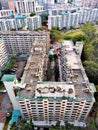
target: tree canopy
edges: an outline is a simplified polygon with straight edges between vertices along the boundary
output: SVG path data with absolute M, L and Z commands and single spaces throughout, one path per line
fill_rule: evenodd
M 52 41 L 58 41 L 60 37 L 60 30 L 59 32 L 58 28 L 54 28 L 56 27 L 52 28 L 52 30 L 50 32 L 50 37 Z
M 90 81 L 96 84 L 98 83 L 98 64 L 93 61 L 90 60 L 90 61 L 85 60 L 83 63 L 84 67 L 85 65 L 85 70 L 87 74 Z
M 30 17 L 32 17 L 36 15 L 35 12 L 32 12 L 30 15 Z
M 93 23 L 89 22 L 88 22 L 83 26 L 81 27 L 83 28 L 81 28 L 85 35 L 87 43 L 88 42 L 90 42 L 93 38 L 94 40 L 96 30 Z
M 27 122 L 27 120 L 23 118 L 23 119 L 20 120 L 19 124 L 14 124 L 11 126 L 11 130 L 27 130 L 25 129 L 30 130 L 34 130 L 34 126 L 32 122 L 33 121 Z
M 43 26 L 46 26 L 48 22 L 48 20 L 44 20 L 42 23 Z
M 97 38 L 96 29 L 93 23 L 88 22 L 81 28 L 85 35 L 83 36 L 85 36 L 84 43 L 85 43 L 84 46 L 82 56 L 83 64 L 88 77 L 90 81 L 91 82 L 92 82 L 97 85 L 98 83 L 98 53 L 97 55 L 98 49 L 97 50 L 98 46 L 98 40 Z
M 94 60 L 94 48 L 92 44 L 89 44 L 85 43 L 84 46 L 83 52 L 84 56 L 84 60 Z

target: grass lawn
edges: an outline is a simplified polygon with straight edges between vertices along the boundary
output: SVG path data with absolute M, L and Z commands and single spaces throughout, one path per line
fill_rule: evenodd
M 79 29 L 78 30 L 74 30 L 74 32 L 70 31 L 69 33 L 61 34 L 61 38 L 60 36 L 59 42 L 63 42 L 61 41 L 66 37 L 74 37 L 81 34 L 81 35 L 85 34 Z
M 68 32 L 64 33 L 62 33 L 60 38 L 59 41 L 59 42 L 63 42 L 61 41 L 66 37 L 74 37 L 81 34 L 81 35 L 85 34 L 80 30 L 82 29 L 78 29 L 76 30 L 69 30 Z M 98 25 L 95 25 L 96 31 L 97 34 L 98 32 Z
M 75 32 L 71 32 L 67 34 L 65 34 L 65 36 L 74 37 L 81 34 L 83 35 L 84 33 L 80 30 L 76 30 Z

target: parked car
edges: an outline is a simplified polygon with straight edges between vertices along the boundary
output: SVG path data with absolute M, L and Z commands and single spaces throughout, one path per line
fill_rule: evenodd
M 4 90 L 0 90 L 0 93 L 4 94 L 5 93 L 8 91 Z

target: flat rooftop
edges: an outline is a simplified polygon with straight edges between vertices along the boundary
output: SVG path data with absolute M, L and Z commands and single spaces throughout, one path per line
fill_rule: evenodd
M 13 82 L 15 80 L 16 76 L 14 75 L 7 74 L 3 75 L 3 76 L 1 80 L 1 81 L 6 82 Z
M 70 77 L 70 79 L 73 85 L 74 85 L 75 93 L 75 97 L 82 98 L 89 98 L 93 96 L 93 91 L 94 93 L 92 86 L 89 82 L 89 80 L 86 74 L 82 64 L 81 61 L 77 48 L 75 47 L 72 41 L 66 40 L 64 42 L 63 40 L 62 47 L 63 45 L 62 53 L 65 53 L 66 61 L 66 63 L 69 69 L 69 73 L 68 73 Z M 62 65 L 61 63 L 59 67 L 62 67 Z
M 38 84 L 37 85 L 35 92 L 35 97 L 63 97 L 61 96 L 70 97 L 75 97 L 75 90 L 73 85 L 71 84 L 66 84 L 65 82 L 63 83 L 59 82 L 55 82 L 49 83 L 51 82 L 47 83 L 49 82 L 46 83 L 45 81 L 44 83 L 40 84 L 42 83 Z
M 39 48 L 37 44 L 37 46 L 34 46 L 36 47 L 31 49 L 31 54 L 28 59 L 26 66 L 25 66 L 23 75 L 21 80 L 21 84 L 25 85 L 24 86 L 24 89 L 20 84 L 20 87 L 18 83 L 16 86 L 22 88 L 20 92 L 20 96 L 34 97 L 35 95 L 35 90 L 38 82 L 41 81 L 42 81 L 43 76 L 43 72 L 44 60 L 45 52 L 43 52 L 43 48 L 44 50 L 43 46 L 40 45 Z
M 45 54 L 40 47 L 40 49 L 37 48 L 36 51 L 32 50 L 31 49 L 31 54 L 28 60 L 26 67 L 25 66 L 23 77 L 22 75 L 21 85 L 23 85 L 25 86 L 20 88 L 22 88 L 19 93 L 19 96 L 22 97 L 35 98 L 46 97 L 53 98 L 51 97 L 59 98 L 66 97 L 76 99 L 90 99 L 88 100 L 94 99 L 93 94 L 96 90 L 94 86 L 94 84 L 89 83 L 89 81 L 82 64 L 81 61 L 80 56 L 77 52 L 77 50 L 72 41 L 66 40 L 62 43 L 61 51 L 63 51 L 64 55 L 65 56 L 67 60 L 66 60 L 67 67 L 69 68 L 68 73 L 70 77 L 70 82 L 64 81 L 60 82 L 54 82 L 48 81 L 50 82 L 44 82 L 43 79 L 43 74 L 44 74 L 43 70 L 44 66 Z M 62 66 L 66 66 L 66 65 L 60 64 L 59 67 L 60 69 Z M 59 59 L 60 59 L 64 58 L 60 56 Z M 61 70 L 62 72 L 62 69 Z

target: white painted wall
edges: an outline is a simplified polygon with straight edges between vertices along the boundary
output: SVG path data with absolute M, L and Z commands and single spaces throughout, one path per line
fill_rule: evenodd
M 14 110 L 15 109 L 19 109 L 19 106 L 17 101 L 13 90 L 14 82 L 9 82 L 5 81 L 3 82 L 4 84 L 6 89 L 11 102 L 13 105 Z

